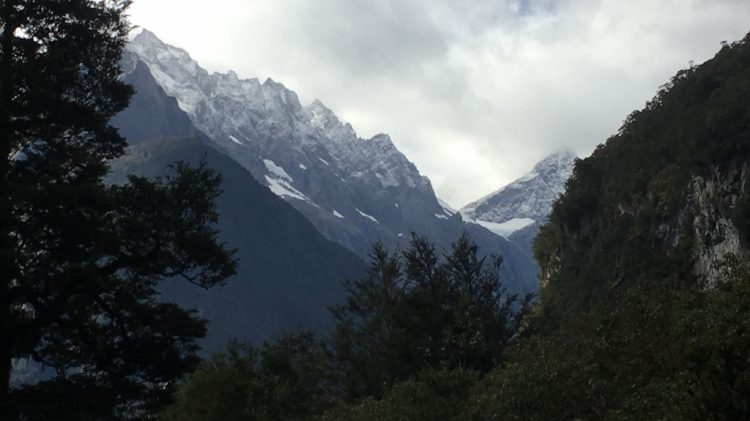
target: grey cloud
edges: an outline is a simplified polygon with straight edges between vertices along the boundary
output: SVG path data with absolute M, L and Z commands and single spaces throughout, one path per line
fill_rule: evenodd
M 312 60 L 331 61 L 337 66 L 343 66 L 354 76 L 392 74 L 399 74 L 410 71 L 414 65 L 444 54 L 447 48 L 441 32 L 425 14 L 411 2 L 394 0 L 383 1 L 319 0 L 312 2 L 281 2 L 290 5 L 284 10 L 291 11 L 280 24 L 286 33 L 285 37 L 293 43 L 292 49 L 302 49 Z M 282 47 L 278 50 L 283 53 L 286 49 Z

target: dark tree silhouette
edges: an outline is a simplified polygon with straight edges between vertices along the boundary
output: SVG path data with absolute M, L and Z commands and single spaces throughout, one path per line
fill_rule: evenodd
M 414 235 L 410 247 L 401 253 L 392 253 L 377 244 L 372 249 L 370 266 L 362 279 L 347 282 L 347 302 L 332 309 L 337 322 L 331 340 L 334 355 L 338 362 L 346 398 L 351 399 L 369 395 L 378 396 L 395 381 L 406 379 L 427 368 L 468 369 L 484 372 L 492 368 L 517 331 L 520 321 L 530 302 L 531 296 L 521 299 L 515 294 L 506 295 L 500 277 L 501 258 L 488 265 L 479 255 L 478 248 L 465 233 L 452 246 L 448 254 L 441 258 L 433 245 L 423 238 Z
M 117 79 L 121 71 L 118 64 L 129 27 L 124 15 L 129 0 L 0 0 L 0 339 L 0 419 L 109 419 L 142 417 L 169 398 L 174 380 L 195 365 L 195 338 L 205 335 L 205 324 L 185 309 L 156 301 L 156 284 L 165 277 L 178 277 L 207 288 L 234 274 L 235 263 L 228 251 L 216 241 L 214 200 L 218 193 L 219 178 L 207 169 L 176 165 L 171 177 L 154 181 L 134 177 L 123 186 L 107 186 L 102 180 L 107 171 L 107 161 L 122 154 L 125 144 L 108 120 L 127 105 L 132 90 Z M 12 384 L 13 361 L 26 358 L 45 372 L 34 384 Z

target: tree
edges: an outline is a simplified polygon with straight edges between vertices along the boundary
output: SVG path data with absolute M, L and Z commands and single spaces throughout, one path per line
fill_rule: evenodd
M 400 258 L 376 242 L 370 253 L 371 261 L 364 277 L 359 280 L 347 280 L 345 284 L 347 295 L 345 303 L 332 308 L 332 313 L 337 323 L 331 336 L 331 344 L 334 350 L 343 388 L 351 399 L 380 391 L 387 381 L 395 377 L 403 377 L 412 369 L 410 363 L 398 357 L 402 347 L 408 347 L 409 343 L 401 343 L 391 340 L 402 335 L 396 335 L 396 309 L 403 301 L 403 278 Z
M 377 244 L 371 254 L 371 264 L 364 279 L 346 282 L 348 295 L 345 303 L 332 309 L 338 323 L 330 341 L 342 375 L 343 388 L 349 399 L 365 396 L 379 397 L 393 381 L 404 380 L 426 368 L 447 369 L 469 369 L 484 372 L 494 367 L 504 347 L 512 340 L 532 296 L 519 300 L 515 294 L 505 295 L 500 278 L 501 258 L 488 265 L 479 255 L 478 247 L 465 234 L 453 244 L 449 254 L 441 259 L 430 242 L 414 234 L 410 247 L 401 254 L 390 253 Z
M 102 182 L 109 160 L 123 154 L 125 143 L 108 120 L 127 105 L 132 90 L 118 80 L 120 57 L 129 27 L 124 15 L 130 0 L 0 0 L 0 245 L 0 419 L 109 419 L 142 417 L 168 400 L 175 379 L 196 364 L 194 340 L 206 333 L 204 323 L 176 305 L 157 302 L 156 286 L 161 279 L 178 276 L 203 287 L 215 285 L 234 273 L 236 264 L 229 251 L 216 241 L 214 199 L 219 193 L 219 178 L 205 167 L 193 168 L 178 164 L 169 178 L 153 181 L 135 177 L 123 186 L 109 186 Z M 11 386 L 12 361 L 26 357 L 46 371 L 37 383 Z
M 378 243 L 372 247 L 370 265 L 362 278 L 345 282 L 348 293 L 345 302 L 332 309 L 337 325 L 324 341 L 306 332 L 281 338 L 258 349 L 233 343 L 226 354 L 216 355 L 188 377 L 178 390 L 175 401 L 161 414 L 165 420 L 346 419 L 448 419 L 462 414 L 472 386 L 499 361 L 505 347 L 512 342 L 529 299 L 519 301 L 515 295 L 504 295 L 499 276 L 499 259 L 489 266 L 478 255 L 478 249 L 465 234 L 455 242 L 448 255 L 440 257 L 432 244 L 414 235 L 410 247 L 402 252 L 391 252 Z

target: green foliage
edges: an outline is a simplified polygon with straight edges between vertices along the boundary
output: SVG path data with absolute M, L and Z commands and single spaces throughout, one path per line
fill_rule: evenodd
M 296 335 L 284 337 L 259 349 L 236 343 L 231 343 L 226 354 L 218 354 L 203 363 L 199 369 L 191 375 L 176 395 L 174 404 L 163 413 L 162 419 L 183 421 L 198 420 L 202 421 L 267 420 L 300 420 L 309 419 L 331 405 L 331 400 L 334 395 L 329 377 L 331 372 L 324 346 L 309 333 L 301 333 Z
M 748 419 L 748 411 L 748 311 L 750 278 L 740 257 L 729 268 L 718 285 L 707 285 L 694 271 L 693 253 L 705 233 L 695 232 L 693 212 L 717 212 L 730 217 L 740 232 L 745 257 L 748 205 L 740 176 L 727 176 L 729 188 L 739 190 L 738 200 L 722 196 L 698 210 L 688 208 L 688 197 L 694 179 L 741 173 L 750 155 L 750 107 L 745 99 L 750 95 L 750 46 L 747 39 L 723 48 L 710 62 L 679 72 L 644 108 L 629 115 L 619 132 L 598 148 L 591 157 L 577 162 L 566 191 L 554 208 L 549 223 L 541 229 L 534 252 L 548 277 L 531 317 L 527 318 L 521 339 L 507 352 L 504 364 L 491 372 L 476 388 L 471 401 L 471 414 L 478 419 L 601 419 L 624 420 L 657 419 Z
M 37 203 L 29 205 L 27 222 L 18 232 L 25 238 L 35 238 L 34 243 L 24 244 L 19 252 L 34 257 L 20 265 L 25 283 L 13 291 L 24 289 L 24 311 L 15 313 L 14 325 L 19 329 L 9 341 L 14 346 L 14 357 L 25 357 L 56 374 L 36 384 L 22 384 L 9 391 L 15 408 L 26 419 L 49 419 L 65 413 L 77 419 L 108 418 L 129 418 L 143 415 L 169 401 L 174 381 L 197 365 L 195 339 L 205 335 L 205 322 L 196 318 L 194 313 L 172 304 L 155 301 L 158 281 L 170 277 L 179 277 L 203 287 L 211 287 L 233 273 L 235 264 L 230 255 L 215 240 L 213 200 L 218 193 L 219 178 L 204 168 L 191 168 L 177 164 L 174 176 L 154 181 L 137 178 L 122 186 L 86 186 L 87 194 L 97 194 L 97 199 L 50 215 Z M 66 201 L 51 189 L 43 200 L 51 206 Z M 99 405 L 89 405 L 88 399 L 95 400 Z M 80 196 L 71 195 L 72 200 L 80 200 Z
M 321 420 L 408 420 L 431 419 L 522 420 L 573 419 L 630 420 L 656 419 L 735 420 L 750 417 L 750 361 L 746 358 L 750 353 L 750 272 L 747 265 L 735 260 L 730 266 L 723 282 L 713 289 L 705 289 L 696 284 L 673 282 L 648 283 L 618 293 L 617 306 L 581 314 L 576 322 L 564 321 L 556 332 L 526 336 L 506 349 L 503 360 L 485 376 L 469 371 L 426 370 L 387 389 L 381 398 L 373 397 L 329 409 Z
M 632 289 L 618 297 L 618 305 L 606 311 L 586 314 L 574 325 L 567 322 L 555 335 L 539 335 L 520 341 L 508 354 L 508 362 L 490 373 L 475 390 L 471 400 L 472 414 L 479 419 L 528 420 L 564 419 L 602 419 L 625 420 L 658 419 L 746 419 L 750 414 L 749 388 L 750 364 L 746 357 L 750 354 L 750 278 L 746 268 L 737 267 L 717 289 L 704 290 L 695 285 L 669 286 L 659 283 Z
M 318 419 L 322 421 L 373 421 L 386 420 L 403 421 L 436 420 L 453 420 L 464 419 L 463 411 L 466 406 L 469 393 L 479 377 L 479 373 L 469 370 L 458 369 L 449 371 L 445 370 L 426 369 L 411 379 L 397 383 L 385 393 L 382 399 L 378 400 L 372 397 L 366 399 L 358 403 L 336 407 Z
M 470 387 L 482 373 L 491 369 L 516 334 L 520 319 L 530 300 L 519 301 L 515 296 L 504 296 L 499 277 L 499 258 L 490 266 L 479 258 L 477 246 L 464 236 L 454 243 L 450 253 L 441 259 L 430 242 L 414 235 L 410 247 L 398 255 L 378 245 L 373 246 L 371 263 L 364 278 L 347 282 L 348 297 L 345 303 L 332 309 L 338 323 L 326 343 L 307 333 L 283 338 L 258 350 L 234 344 L 225 355 L 218 355 L 206 362 L 180 387 L 175 403 L 163 414 L 166 420 L 282 420 L 307 419 L 324 414 L 326 419 L 379 419 L 395 417 L 397 412 L 403 412 L 398 419 L 442 419 L 461 412 Z

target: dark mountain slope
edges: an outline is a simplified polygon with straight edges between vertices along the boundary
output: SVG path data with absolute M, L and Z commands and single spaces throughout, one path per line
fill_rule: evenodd
M 168 96 L 156 82 L 147 66 L 134 55 L 126 51 L 122 59 L 123 79 L 133 85 L 136 91 L 129 107 L 114 118 L 113 123 L 132 146 L 124 157 L 113 163 L 110 179 L 115 182 L 122 181 L 126 175 L 162 176 L 169 171 L 168 165 L 180 160 L 196 164 L 203 161 L 223 175 L 222 188 L 224 192 L 218 201 L 221 239 L 238 250 L 240 262 L 238 274 L 224 286 L 207 291 L 179 282 L 173 282 L 164 287 L 163 296 L 187 307 L 198 309 L 204 318 L 209 319 L 209 334 L 204 344 L 210 350 L 221 350 L 228 338 L 235 337 L 257 343 L 298 327 L 324 329 L 331 320 L 325 306 L 339 301 L 344 294 L 339 282 L 345 277 L 358 275 L 364 263 L 344 248 L 322 237 L 304 217 L 255 180 L 244 168 L 210 146 L 212 142 L 194 126 L 173 97 Z
M 325 306 L 342 300 L 343 292 L 340 282 L 343 278 L 358 276 L 363 267 L 362 262 L 350 252 L 339 245 L 322 237 L 308 221 L 288 204 L 255 181 L 251 174 L 231 159 L 199 141 L 182 139 L 149 142 L 129 148 L 128 154 L 112 164 L 111 182 L 121 182 L 129 173 L 150 177 L 162 176 L 168 172 L 168 166 L 176 161 L 183 161 L 196 165 L 202 161 L 222 175 L 222 194 L 218 200 L 220 238 L 231 247 L 236 248 L 239 261 L 238 275 L 228 280 L 225 286 L 205 290 L 177 281 L 169 283 L 163 289 L 163 296 L 186 307 L 198 309 L 203 317 L 210 320 L 208 337 L 204 344 L 208 350 L 220 350 L 228 338 L 235 337 L 256 343 L 297 328 L 326 328 L 331 320 Z
M 176 138 L 193 137 L 203 135 L 193 125 L 188 117 L 179 107 L 176 100 L 166 94 L 153 78 L 146 64 L 131 53 L 125 50 L 121 63 L 124 71 L 122 80 L 135 88 L 135 93 L 128 107 L 113 118 L 112 123 L 127 140 L 130 145 L 134 145 L 147 141 L 169 138 Z

